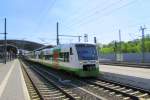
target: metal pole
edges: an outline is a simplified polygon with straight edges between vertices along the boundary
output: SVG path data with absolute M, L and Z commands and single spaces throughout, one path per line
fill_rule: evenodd
M 84 34 L 84 42 L 88 42 L 88 35 L 86 34 Z
M 141 26 L 142 34 L 142 61 L 144 64 L 145 56 L 145 38 L 143 37 L 145 37 L 144 32 L 144 31 L 146 28 Z
M 115 55 L 115 61 L 117 61 L 117 42 L 115 40 L 115 45 L 114 49 Z
M 24 39 L 22 40 L 23 42 L 23 44 L 22 47 L 23 45 L 22 50 L 22 54 L 24 57 Z
M 97 41 L 96 37 L 94 37 L 94 38 L 94 42 L 96 45 Z
M 121 31 L 119 29 L 119 44 L 120 46 L 119 51 L 121 55 Z
M 122 58 L 121 52 L 122 54 L 121 45 L 121 30 L 119 30 L 119 51 L 120 60 L 121 62 Z
M 7 58 L 7 40 L 6 33 L 7 35 L 6 30 L 6 17 L 5 20 L 4 30 L 5 38 L 4 36 L 5 40 L 5 59 L 4 63 L 6 64 Z
M 81 36 L 78 36 L 78 40 L 80 43 L 81 38 L 80 40 Z
M 57 34 L 57 38 L 56 36 L 57 40 L 56 38 L 57 44 L 58 46 L 59 44 L 59 23 L 57 22 L 56 28 Z

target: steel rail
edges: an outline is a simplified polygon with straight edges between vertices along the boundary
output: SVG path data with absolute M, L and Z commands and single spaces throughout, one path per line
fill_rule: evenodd
M 22 68 L 25 72 L 30 81 L 36 92 L 39 96 L 41 100 L 44 100 L 44 98 L 38 89 L 29 75 L 27 71 L 24 66 L 25 66 L 21 60 L 20 59 L 21 64 L 20 62 Z
M 123 87 L 129 88 L 135 90 L 136 91 L 140 91 L 142 93 L 148 93 L 150 96 L 150 91 L 148 90 L 147 90 L 137 87 L 125 84 L 123 84 L 119 82 L 114 81 L 102 78 L 97 78 L 97 80 L 103 81 L 109 83 L 119 85 Z
M 114 92 L 118 94 L 121 94 L 126 97 L 129 97 L 134 100 L 142 100 L 140 99 L 145 97 L 140 97 L 137 95 L 133 95 L 135 94 L 133 93 L 138 91 L 138 93 L 146 94 L 150 95 L 150 92 L 146 90 L 139 88 L 134 87 L 119 83 L 111 81 L 110 81 L 103 79 L 99 79 L 99 78 L 96 80 L 90 80 L 92 81 L 88 80 L 85 80 L 83 81 L 93 85 L 103 88 L 107 90 L 113 91 Z M 132 93 L 129 93 L 121 91 L 121 88 L 123 88 L 127 90 L 132 89 L 133 90 Z M 111 84 L 116 85 L 113 87 L 117 86 L 121 86 L 117 89 L 109 87 L 111 85 L 113 85 Z M 99 81 L 104 82 L 106 83 L 103 83 L 103 86 L 102 83 L 99 84 L 95 82 L 97 81 L 101 82 Z M 120 91 L 119 89 L 120 87 Z
M 38 76 L 39 75 L 44 79 L 50 83 L 56 88 L 66 95 L 66 96 L 70 98 L 70 100 L 76 100 L 76 98 L 72 96 L 65 91 L 59 86 L 54 83 L 53 81 L 48 78 L 40 71 L 39 71 L 36 69 L 32 67 L 32 68 L 37 74 L 38 72 Z

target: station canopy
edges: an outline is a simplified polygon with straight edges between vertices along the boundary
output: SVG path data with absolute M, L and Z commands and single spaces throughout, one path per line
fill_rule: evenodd
M 39 48 L 43 47 L 45 45 L 42 44 L 30 41 L 22 40 L 7 40 L 7 45 L 16 47 L 18 49 L 27 50 L 28 51 L 32 51 Z M 4 40 L 0 40 L 0 45 L 4 45 L 5 41 Z

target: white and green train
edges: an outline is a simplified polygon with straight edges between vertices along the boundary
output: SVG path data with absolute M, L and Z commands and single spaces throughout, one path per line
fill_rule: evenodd
M 32 57 L 32 61 L 35 61 L 41 63 L 50 67 L 56 68 L 57 69 L 61 69 L 75 74 L 81 77 L 94 77 L 98 75 L 99 73 L 99 67 L 98 52 L 95 44 L 83 43 L 73 43 L 71 44 L 65 44 L 59 45 L 53 48 L 45 49 L 43 49 L 39 51 L 35 51 L 34 56 L 34 60 Z

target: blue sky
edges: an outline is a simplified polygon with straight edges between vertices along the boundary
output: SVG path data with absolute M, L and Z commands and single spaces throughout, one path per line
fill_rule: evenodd
M 56 40 L 56 22 L 58 21 L 60 25 L 59 30 L 60 34 L 73 35 L 79 35 L 83 36 L 85 33 L 88 34 L 90 42 L 93 42 L 93 37 L 96 36 L 99 43 L 108 43 L 114 40 L 118 40 L 118 30 L 121 29 L 122 39 L 123 41 L 127 41 L 132 40 L 138 38 L 142 34 L 139 30 L 141 25 L 146 25 L 147 29 L 144 33 L 149 34 L 150 22 L 150 12 L 149 14 L 150 6 L 150 0 L 0 0 L 0 32 L 3 32 L 3 28 L 4 18 L 5 16 L 7 19 L 7 30 L 9 39 L 20 39 L 31 40 L 36 42 L 54 44 L 56 43 L 55 38 Z M 77 42 L 78 38 L 73 38 L 61 37 L 60 40 L 62 43 L 73 42 Z M 4 36 L 0 35 L 0 40 Z M 82 40 L 83 42 L 83 37 Z

